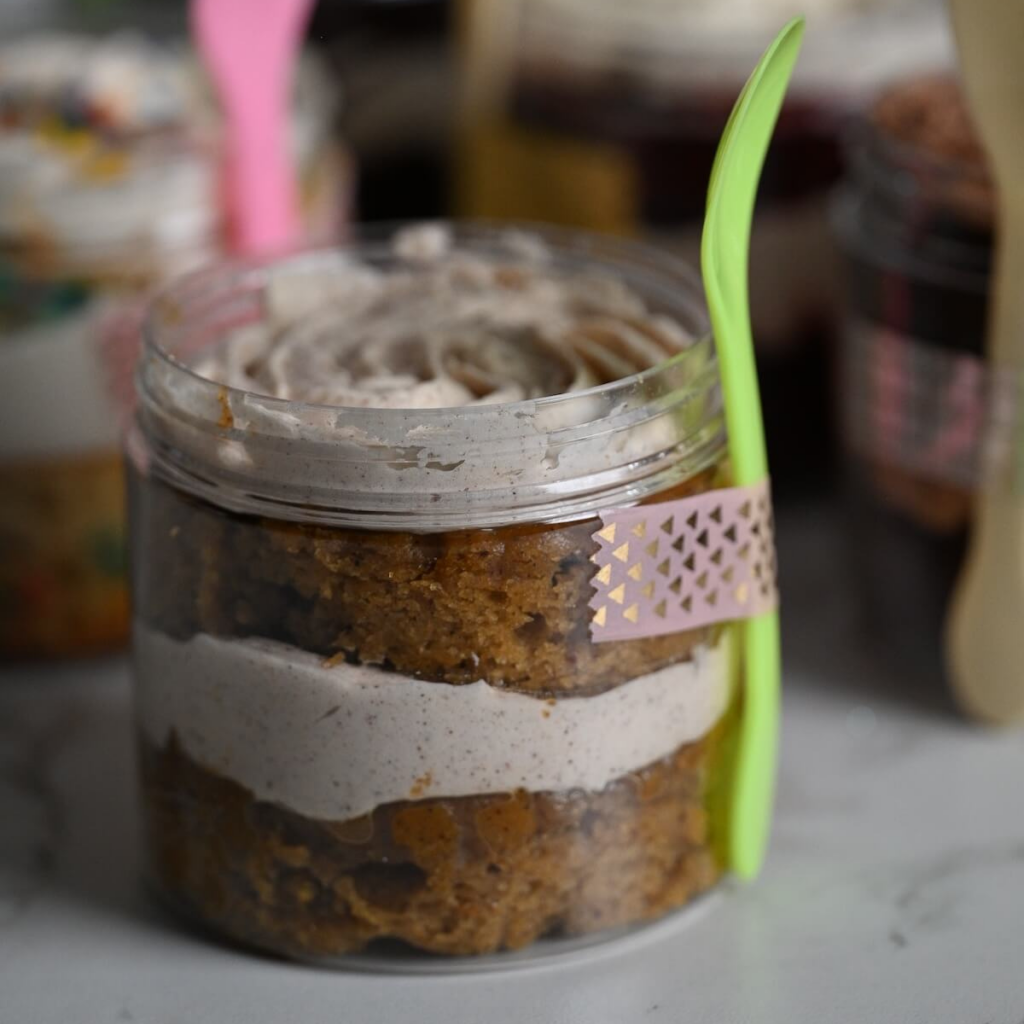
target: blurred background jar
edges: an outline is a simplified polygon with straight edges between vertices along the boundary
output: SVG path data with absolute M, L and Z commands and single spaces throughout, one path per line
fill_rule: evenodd
M 219 176 L 219 118 L 198 65 L 185 49 L 153 45 L 135 34 L 94 37 L 44 34 L 27 37 L 0 48 L 0 657 L 75 655 L 115 648 L 127 639 L 128 620 L 119 422 L 129 395 L 142 296 L 153 287 L 224 252 L 228 228 Z M 334 140 L 335 94 L 322 70 L 308 60 L 300 71 L 293 110 L 292 142 L 298 166 L 307 236 L 316 242 L 333 240 L 346 213 L 352 177 L 346 153 Z
M 309 36 L 321 48 L 345 98 L 338 125 L 359 166 L 356 201 L 361 222 L 447 217 L 449 210 L 451 139 L 456 94 L 449 0 L 321 0 L 314 8 Z
M 457 173 L 457 206 L 462 215 L 554 222 L 646 238 L 693 260 L 697 257 L 707 183 L 717 142 L 738 90 L 775 31 L 801 4 L 748 0 L 462 0 L 462 125 Z M 826 484 L 837 461 L 831 398 L 832 341 L 838 306 L 839 258 L 827 224 L 827 194 L 841 173 L 840 127 L 874 85 L 905 69 L 943 64 L 950 47 L 943 9 L 932 3 L 855 0 L 818 0 L 801 6 L 809 15 L 806 43 L 765 169 L 752 243 L 752 302 L 774 486 L 782 496 Z
M 962 560 L 970 521 L 971 494 L 981 479 L 992 441 L 1003 433 L 1013 414 L 1012 382 L 995 378 L 987 372 L 984 356 L 995 199 L 983 152 L 975 135 L 957 80 L 951 76 L 911 78 L 886 88 L 850 135 L 848 174 L 836 196 L 833 221 L 847 259 L 841 385 L 844 441 L 848 454 L 846 479 L 854 575 L 859 581 L 865 622 L 886 653 L 920 681 L 943 678 L 941 628 Z

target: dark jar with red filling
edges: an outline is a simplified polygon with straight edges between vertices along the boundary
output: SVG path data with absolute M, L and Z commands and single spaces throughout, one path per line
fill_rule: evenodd
M 868 624 L 900 666 L 918 678 L 938 679 L 943 674 L 941 633 L 949 599 L 963 559 L 973 492 L 980 481 L 987 444 L 1007 414 L 983 358 L 993 236 L 994 191 L 956 79 L 946 76 L 907 80 L 884 92 L 850 137 L 850 170 L 835 199 L 834 224 L 846 254 L 846 295 L 841 382 L 843 434 L 847 454 L 846 493 L 863 611 Z

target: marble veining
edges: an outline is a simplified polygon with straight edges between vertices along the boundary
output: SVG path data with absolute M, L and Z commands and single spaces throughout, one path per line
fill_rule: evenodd
M 53 782 L 51 768 L 53 760 L 69 741 L 81 724 L 81 708 L 65 708 L 57 716 L 34 721 L 9 710 L 0 711 L 0 819 L 8 825 L 0 831 L 0 927 L 12 924 L 27 909 L 53 872 L 60 842 L 65 830 L 65 815 L 62 796 Z

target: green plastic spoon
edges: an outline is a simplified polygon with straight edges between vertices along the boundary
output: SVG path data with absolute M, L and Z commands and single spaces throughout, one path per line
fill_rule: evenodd
M 804 18 L 791 20 L 765 52 L 736 102 L 718 147 L 710 179 L 701 250 L 702 274 L 719 359 L 734 485 L 747 486 L 767 478 L 768 470 L 749 310 L 748 281 L 749 242 L 756 194 L 763 163 L 804 34 Z M 746 681 L 728 826 L 728 856 L 733 871 L 742 878 L 754 878 L 761 868 L 768 839 L 773 798 L 780 698 L 780 650 L 778 615 L 774 612 L 741 622 L 740 646 Z

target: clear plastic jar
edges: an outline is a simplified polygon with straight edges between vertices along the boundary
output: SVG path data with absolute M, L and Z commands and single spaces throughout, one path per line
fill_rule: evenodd
M 843 430 L 848 455 L 845 492 L 849 507 L 855 566 L 866 620 L 887 651 L 911 677 L 934 680 L 943 676 L 941 635 L 948 602 L 962 562 L 970 520 L 971 496 L 984 474 L 987 447 L 1005 428 L 1006 412 L 983 361 L 992 245 L 993 189 L 955 81 L 945 76 L 894 83 L 850 136 L 850 172 L 836 196 L 834 223 L 846 255 L 847 298 L 845 307 L 841 383 Z
M 726 485 L 724 426 L 714 352 L 697 282 L 682 265 L 646 249 L 572 234 L 544 233 L 551 274 L 600 273 L 626 283 L 655 310 L 680 324 L 693 343 L 660 365 L 611 383 L 549 398 L 457 408 L 343 408 L 264 397 L 213 383 L 186 367 L 229 331 L 264 322 L 276 281 L 317 286 L 359 261 L 391 272 L 397 259 L 387 242 L 366 242 L 351 252 L 315 254 L 273 266 L 199 274 L 166 293 L 155 306 L 140 370 L 137 422 L 129 442 L 137 701 L 150 878 L 169 903 L 240 941 L 294 957 L 328 959 L 392 938 L 440 954 L 479 954 L 524 947 L 547 935 L 583 935 L 656 918 L 713 886 L 723 869 L 723 813 L 735 683 L 728 624 L 622 641 L 592 640 L 597 516 L 612 508 L 658 502 Z M 455 251 L 488 261 L 494 272 L 483 292 L 517 288 L 519 259 L 503 231 L 460 229 Z M 322 329 L 345 331 L 344 305 Z

